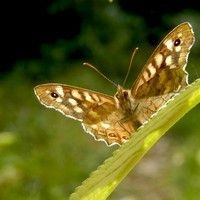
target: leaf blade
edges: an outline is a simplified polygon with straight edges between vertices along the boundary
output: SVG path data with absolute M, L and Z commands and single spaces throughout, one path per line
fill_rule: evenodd
M 200 101 L 200 79 L 198 79 L 182 91 L 174 99 L 169 101 L 166 106 L 161 109 L 152 119 L 137 131 L 130 140 L 113 153 L 113 156 L 109 158 L 95 171 L 90 175 L 90 177 L 83 182 L 70 197 L 70 200 L 75 200 L 79 199 L 84 200 L 92 200 L 94 199 L 103 200 L 107 198 L 117 186 L 135 166 L 139 161 L 148 151 L 165 133 L 172 126 L 190 110 L 197 105 Z

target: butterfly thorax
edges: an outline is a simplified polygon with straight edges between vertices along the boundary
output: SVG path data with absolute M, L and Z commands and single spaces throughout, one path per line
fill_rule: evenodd
M 122 86 L 118 85 L 117 91 L 115 95 L 114 96 L 115 101 L 116 103 L 117 109 L 121 109 L 124 113 L 125 115 L 128 114 L 126 115 L 130 114 L 129 115 L 133 113 L 137 107 L 137 104 L 134 99 L 131 93 L 131 90 L 126 89 L 125 90 Z

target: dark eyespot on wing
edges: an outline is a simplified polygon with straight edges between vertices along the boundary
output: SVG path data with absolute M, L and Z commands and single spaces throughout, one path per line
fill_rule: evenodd
M 56 92 L 52 92 L 50 93 L 51 97 L 56 98 L 60 97 L 59 96 Z
M 174 46 L 179 46 L 181 44 L 181 40 L 179 38 L 174 41 Z

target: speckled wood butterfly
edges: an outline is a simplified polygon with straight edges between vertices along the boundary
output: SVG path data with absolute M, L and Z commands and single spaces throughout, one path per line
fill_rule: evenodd
M 55 109 L 68 117 L 78 120 L 82 123 L 84 130 L 92 135 L 97 140 L 102 140 L 108 145 L 119 144 L 119 145 L 128 140 L 134 132 L 166 103 L 170 99 L 188 84 L 187 81 L 188 76 L 185 70 L 189 53 L 195 39 L 191 25 L 186 22 L 179 25 L 170 32 L 161 42 L 155 50 L 147 62 L 136 80 L 130 89 L 125 89 L 119 85 L 116 93 L 113 97 L 108 95 L 82 88 L 56 83 L 51 83 L 39 85 L 34 88 L 34 92 L 41 103 L 47 107 Z

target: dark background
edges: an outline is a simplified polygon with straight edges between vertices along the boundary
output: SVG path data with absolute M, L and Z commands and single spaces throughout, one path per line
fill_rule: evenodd
M 107 21 L 106 19 L 96 18 L 99 14 L 103 18 L 101 15 L 100 10 L 105 8 L 106 1 L 97 2 L 89 1 L 81 1 L 83 2 L 69 0 L 67 1 L 39 1 L 17 1 L 9 2 L 5 1 L 1 3 L 1 37 L 0 39 L 2 55 L 0 62 L 0 68 L 1 72 L 12 70 L 13 65 L 17 60 L 32 59 L 38 59 L 42 58 L 41 51 L 41 45 L 45 43 L 55 43 L 58 39 L 63 39 L 67 41 L 75 40 L 82 32 L 84 22 L 92 26 L 97 21 Z M 143 23 L 142 26 L 145 26 L 146 30 L 146 38 L 149 43 L 152 44 L 154 40 L 158 40 L 158 34 L 154 31 L 160 27 L 163 32 L 168 30 L 170 22 L 165 19 L 165 15 L 172 19 L 176 19 L 176 16 L 187 11 L 192 11 L 198 13 L 200 8 L 197 1 L 162 1 L 154 2 L 148 6 L 146 1 L 142 0 L 137 2 L 129 1 L 118 1 L 118 3 L 114 2 L 113 4 L 117 4 L 118 8 L 124 14 L 134 19 L 134 15 L 142 19 Z M 80 49 L 70 49 L 71 53 L 76 58 L 82 58 L 81 54 L 84 54 L 84 49 Z M 186 20 L 188 20 L 193 17 L 192 16 L 185 16 Z M 102 24 L 98 24 L 101 28 L 105 25 Z M 107 5 L 108 9 L 113 5 Z
M 190 76 L 188 81 L 191 82 L 199 77 L 199 58 L 200 8 L 197 1 L 154 1 L 148 2 L 143 0 L 137 1 L 115 1 L 111 3 L 104 1 L 87 0 L 83 1 L 61 0 L 55 1 L 2 1 L 0 8 L 0 23 L 1 27 L 0 42 L 0 100 L 1 104 L 0 109 L 0 199 L 66 199 L 84 179 L 114 151 L 117 147 L 108 148 L 104 143 L 94 141 L 90 136 L 85 134 L 78 122 L 68 119 L 61 115 L 40 105 L 33 93 L 33 87 L 38 84 L 48 82 L 57 82 L 74 85 L 100 91 L 112 95 L 117 90 L 95 72 L 82 66 L 83 61 L 90 62 L 115 82 L 121 84 L 124 79 L 130 60 L 133 49 L 139 46 L 139 50 L 134 58 L 131 71 L 126 86 L 130 87 L 137 75 L 155 47 L 164 36 L 173 28 L 182 22 L 189 21 L 193 27 L 195 33 L 196 41 L 190 55 L 187 70 Z M 172 128 L 169 132 L 150 152 L 139 164 L 135 171 L 128 176 L 112 195 L 111 199 L 121 199 L 126 197 L 132 199 L 199 199 L 200 193 L 200 172 L 199 107 L 197 106 Z

